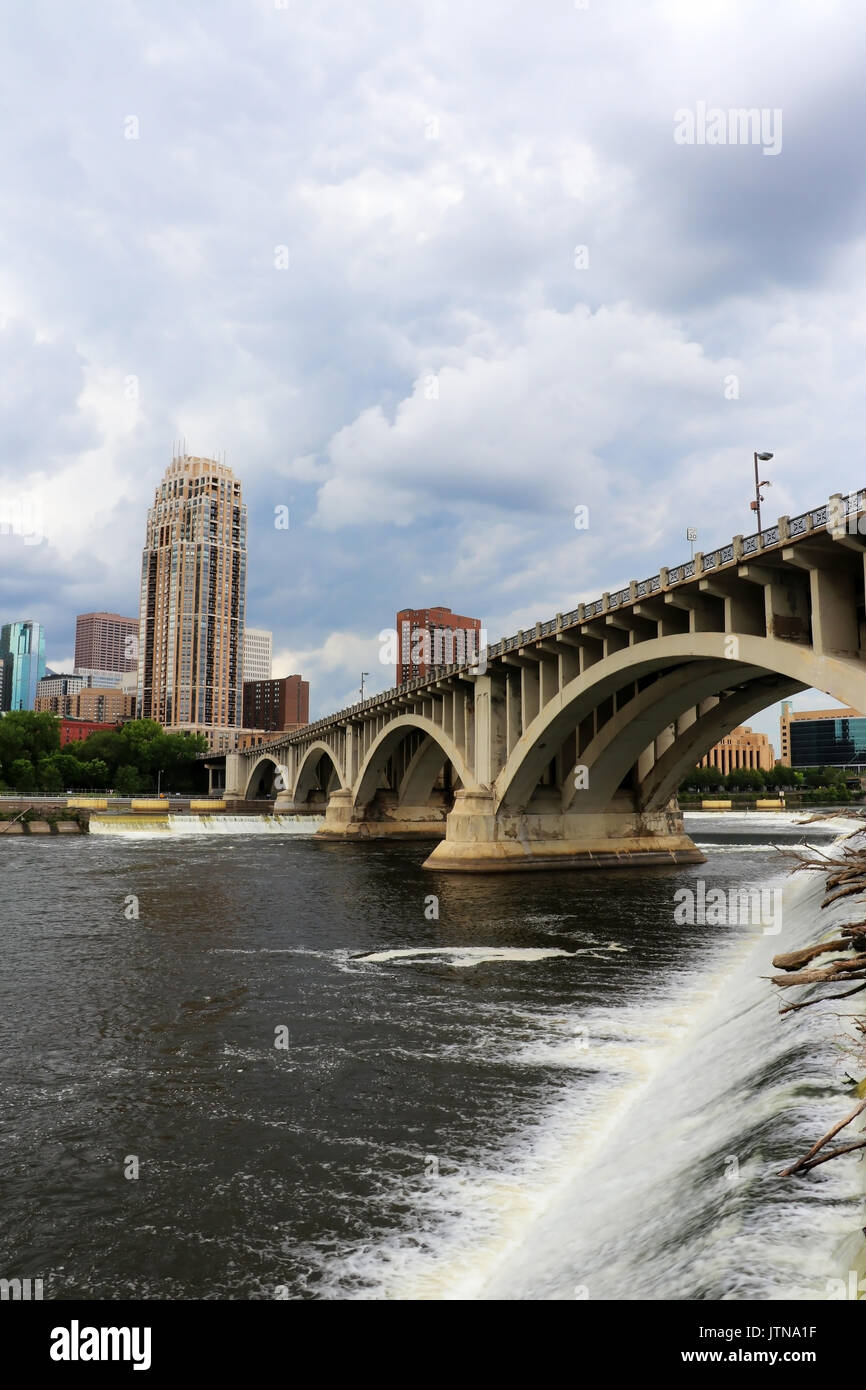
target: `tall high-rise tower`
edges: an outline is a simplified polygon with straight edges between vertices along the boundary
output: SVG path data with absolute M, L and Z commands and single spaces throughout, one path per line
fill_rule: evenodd
M 124 673 L 137 669 L 138 651 L 139 619 L 127 617 L 114 613 L 100 611 L 77 615 L 76 621 L 74 666 L 76 670 Z
M 44 677 L 46 669 L 45 656 L 45 634 L 41 624 L 28 620 L 5 623 L 0 630 L 0 658 L 3 664 L 3 679 L 0 683 L 0 710 L 32 710 L 34 706 L 37 682 Z
M 242 716 L 242 661 L 246 581 L 246 508 L 242 501 L 241 485 L 227 466 L 210 459 L 185 455 L 173 457 L 148 513 L 146 540 L 142 558 L 138 690 L 138 714 L 169 726 L 238 727 Z
M 273 633 L 267 630 L 245 627 L 243 642 L 243 681 L 271 681 Z

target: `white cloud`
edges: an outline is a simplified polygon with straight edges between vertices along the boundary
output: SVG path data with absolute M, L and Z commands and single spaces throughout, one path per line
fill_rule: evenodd
M 88 0 L 45 21 L 22 10 L 8 39 L 6 94 L 20 136 L 0 153 L 6 208 L 0 306 L 0 418 L 5 438 L 0 484 L 43 488 L 51 532 L 37 559 L 15 547 L 0 548 L 6 605 L 43 606 L 53 649 L 67 651 L 76 610 L 135 605 L 146 510 L 179 435 L 195 453 L 222 449 L 242 479 L 250 511 L 249 612 L 311 681 L 316 707 L 343 700 L 371 665 L 370 644 L 405 603 L 439 602 L 483 618 L 493 637 L 683 557 L 685 525 L 697 525 L 702 546 L 748 530 L 751 450 L 772 449 L 770 512 L 802 510 L 832 489 L 859 486 L 866 296 L 859 127 L 866 113 L 859 64 L 866 17 L 829 2 L 816 29 L 809 7 L 659 3 L 534 9 L 488 4 L 316 1 L 278 11 L 269 0 L 179 11 L 164 0 L 105 9 Z M 784 153 L 771 161 L 755 150 L 676 147 L 673 110 L 697 102 L 784 107 Z M 291 505 L 292 531 L 274 535 L 274 504 Z M 573 531 L 575 504 L 590 506 L 590 530 Z M 290 247 L 289 270 L 274 268 L 275 245 Z M 123 138 L 128 114 L 139 116 L 139 139 Z M 128 376 L 139 380 L 138 401 L 123 395 Z M 574 266 L 575 246 L 588 247 L 588 266 Z M 725 400 L 724 380 L 734 375 L 739 396 Z

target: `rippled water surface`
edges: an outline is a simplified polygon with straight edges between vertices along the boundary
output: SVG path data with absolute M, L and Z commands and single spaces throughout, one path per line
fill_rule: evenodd
M 780 939 L 750 927 L 676 926 L 673 892 L 702 878 L 712 887 L 781 884 L 786 867 L 772 845 L 801 841 L 805 828 L 770 816 L 692 817 L 689 829 L 710 856 L 708 864 L 674 869 L 447 878 L 420 869 L 429 845 L 334 845 L 297 835 L 9 840 L 3 844 L 2 1097 L 2 1277 L 44 1277 L 47 1297 L 170 1298 L 332 1297 L 683 1298 L 821 1296 L 844 1235 L 862 1221 L 856 1162 L 835 1163 L 793 1188 L 773 1175 L 839 1114 L 840 1053 L 817 1009 L 781 1022 L 765 975 L 773 952 L 816 936 L 815 893 L 790 894 Z M 831 829 L 808 826 L 812 843 L 827 843 Z

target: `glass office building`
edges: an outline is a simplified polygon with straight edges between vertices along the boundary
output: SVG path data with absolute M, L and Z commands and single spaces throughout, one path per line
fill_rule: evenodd
M 33 710 L 35 701 L 38 681 L 45 676 L 45 636 L 42 624 L 26 620 L 4 624 L 0 630 L 0 659 L 3 663 L 3 678 L 0 705 L 4 711 L 17 710 Z
M 833 765 L 842 766 L 855 764 L 866 765 L 866 717 L 843 716 L 836 718 L 805 719 L 790 723 L 790 749 L 791 767 L 799 767 Z

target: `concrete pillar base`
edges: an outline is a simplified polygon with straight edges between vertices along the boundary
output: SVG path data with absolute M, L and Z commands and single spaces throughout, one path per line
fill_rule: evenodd
M 353 805 L 351 790 L 341 790 L 331 794 L 323 824 L 316 833 L 318 837 L 334 839 L 376 839 L 405 840 L 439 838 L 444 835 L 446 826 L 446 812 L 444 807 L 428 806 L 386 806 L 375 804 L 359 808 Z
M 495 815 L 493 797 L 490 793 L 457 791 L 454 808 L 447 820 L 446 836 L 425 861 L 424 868 L 437 871 L 478 873 L 560 868 L 604 868 L 705 862 L 706 857 L 683 830 L 682 815 L 677 808 L 642 814 L 630 808 L 614 808 L 601 813 L 559 814 L 551 812 Z
M 314 814 L 321 815 L 324 811 L 324 806 L 316 807 L 306 803 L 296 804 L 290 792 L 277 793 L 273 805 L 274 814 Z

